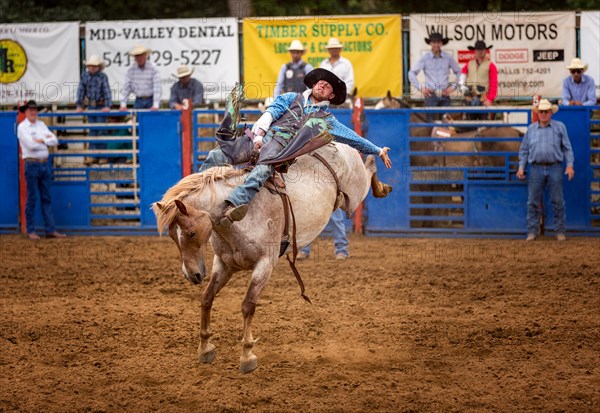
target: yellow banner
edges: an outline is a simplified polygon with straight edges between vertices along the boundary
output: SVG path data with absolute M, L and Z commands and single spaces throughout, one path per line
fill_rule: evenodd
M 320 66 L 321 62 L 329 57 L 326 46 L 330 37 L 337 37 L 344 45 L 341 55 L 349 60 L 353 64 L 356 88 L 360 97 L 373 98 L 383 97 L 389 89 L 393 96 L 400 96 L 402 92 L 402 56 L 401 15 L 385 15 L 379 16 L 345 17 L 326 17 L 248 18 L 243 20 L 243 34 L 244 78 L 247 99 L 262 99 L 272 96 L 277 78 L 282 65 L 289 62 L 291 58 L 287 48 L 293 40 L 299 39 L 307 49 L 302 59 L 316 68 Z

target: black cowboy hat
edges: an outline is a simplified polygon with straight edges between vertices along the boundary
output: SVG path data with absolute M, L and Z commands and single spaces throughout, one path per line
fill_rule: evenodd
M 21 106 L 19 106 L 19 111 L 21 112 L 25 112 L 25 110 L 29 108 L 33 108 L 39 110 L 43 107 L 39 106 L 38 106 L 34 100 L 29 100 L 28 102 Z
M 493 47 L 492 45 L 488 46 L 487 47 L 485 41 L 479 40 L 477 41 L 476 41 L 474 46 L 468 46 L 468 49 L 471 50 L 484 50 L 484 49 L 488 50 L 492 48 Z
M 434 32 L 429 35 L 429 38 L 425 38 L 425 42 L 428 44 L 435 41 L 442 42 L 443 45 L 446 45 L 449 41 L 449 39 L 442 36 L 442 34 L 435 32 Z
M 316 68 L 307 74 L 304 79 L 304 83 L 308 88 L 312 88 L 318 81 L 323 80 L 327 81 L 332 86 L 334 97 L 330 102 L 332 104 L 339 105 L 345 102 L 347 93 L 346 83 L 343 81 L 332 72 L 322 68 Z

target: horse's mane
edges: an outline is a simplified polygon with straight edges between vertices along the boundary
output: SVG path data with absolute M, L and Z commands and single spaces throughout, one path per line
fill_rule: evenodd
M 235 169 L 230 166 L 225 167 L 215 167 L 201 173 L 197 173 L 186 176 L 173 186 L 167 190 L 161 201 L 153 204 L 151 209 L 155 212 L 157 219 L 157 226 L 159 233 L 168 228 L 174 221 L 177 215 L 177 208 L 174 201 L 183 199 L 191 195 L 198 194 L 207 189 L 211 191 L 213 201 L 215 194 L 215 183 L 218 181 L 223 181 L 229 186 L 235 186 L 225 181 L 243 175 L 247 172 L 242 169 Z

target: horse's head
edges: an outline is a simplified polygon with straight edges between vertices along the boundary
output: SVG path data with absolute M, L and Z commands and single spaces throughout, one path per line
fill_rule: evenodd
M 182 270 L 185 278 L 196 285 L 202 282 L 206 274 L 206 270 L 204 260 L 207 244 L 210 238 L 212 230 L 212 223 L 208 212 L 194 208 L 194 207 L 179 200 L 173 200 L 176 207 L 176 214 L 168 228 L 169 235 L 174 241 L 178 247 L 181 256 L 182 264 Z M 156 207 L 161 210 L 165 208 L 161 203 L 155 203 Z
M 397 99 L 393 98 L 391 94 L 391 91 L 388 90 L 386 96 L 376 104 L 375 109 L 395 109 L 400 108 L 402 107 L 401 102 Z

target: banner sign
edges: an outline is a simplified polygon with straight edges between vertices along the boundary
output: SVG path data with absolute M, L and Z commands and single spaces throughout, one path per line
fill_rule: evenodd
M 600 15 L 600 11 L 591 11 L 587 12 L 581 12 L 580 29 L 580 38 L 581 58 L 585 64 L 589 64 L 589 67 L 585 74 L 589 75 L 594 79 L 596 87 L 596 97 L 600 98 Z
M 236 18 L 204 18 L 198 19 L 119 21 L 90 22 L 86 24 L 86 58 L 97 54 L 105 63 L 104 71 L 108 76 L 115 101 L 119 102 L 127 69 L 136 61 L 127 53 L 139 44 L 151 50 L 149 61 L 158 69 L 161 75 L 162 91 L 161 101 L 168 101 L 171 87 L 177 80 L 174 75 L 178 66 L 187 65 L 195 70 L 192 76 L 203 84 L 205 99 L 211 101 L 225 100 L 227 94 L 239 79 L 239 61 L 238 28 Z
M 451 41 L 441 49 L 453 56 L 463 68 L 473 54 L 468 48 L 478 40 L 484 40 L 487 46 L 492 45 L 489 54 L 491 61 L 496 64 L 498 71 L 498 98 L 516 99 L 541 95 L 545 97 L 561 97 L 563 79 L 569 74 L 565 67 L 576 54 L 575 12 L 502 12 L 474 13 L 469 12 L 458 14 L 414 14 L 410 16 L 410 61 L 412 66 L 426 53 L 432 50 L 425 40 L 431 32 L 438 32 Z M 413 98 L 423 98 L 420 93 L 411 85 L 411 94 Z M 422 71 L 418 78 L 422 84 L 425 80 Z
M 80 77 L 79 64 L 80 59 L 79 46 L 79 22 L 68 22 L 66 23 L 36 23 L 14 24 L 0 24 L 0 105 L 15 104 L 21 101 L 33 99 L 40 103 L 63 103 L 74 102 L 76 98 L 76 92 Z
M 330 37 L 336 37 L 344 45 L 341 54 L 353 64 L 356 88 L 360 97 L 383 97 L 389 89 L 393 96 L 400 96 L 402 92 L 402 70 L 401 17 L 397 15 L 346 17 L 316 16 L 312 17 L 244 18 L 243 26 L 244 76 L 247 97 L 253 99 L 262 99 L 272 96 L 281 66 L 292 60 L 287 48 L 293 40 L 300 40 L 307 49 L 303 59 L 314 67 L 318 68 L 323 60 L 329 58 L 326 46 Z

